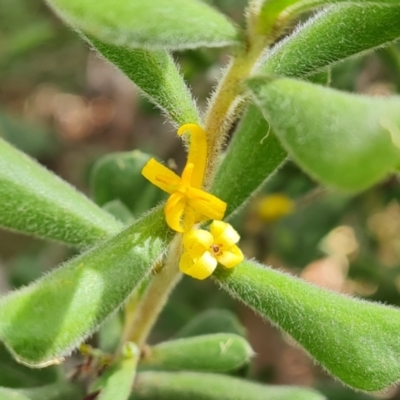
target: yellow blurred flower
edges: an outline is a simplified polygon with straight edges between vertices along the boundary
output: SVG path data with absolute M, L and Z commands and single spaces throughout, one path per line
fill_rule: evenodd
M 187 132 L 191 132 L 190 139 L 190 147 L 187 162 L 181 177 L 157 161 L 153 158 L 146 164 L 142 171 L 142 175 L 151 182 L 158 187 L 171 195 L 167 201 L 164 211 L 167 223 L 172 229 L 178 232 L 185 232 L 190 230 L 195 223 L 211 219 L 222 219 L 227 206 L 225 202 L 201 189 L 204 177 L 206 161 L 207 161 L 207 144 L 206 135 L 203 129 L 199 126 L 195 124 L 184 124 L 178 131 L 179 136 Z
M 217 266 L 218 262 L 227 268 L 233 268 L 243 260 L 243 254 L 236 244 L 239 241 L 240 237 L 230 224 L 220 221 L 213 221 L 210 227 L 210 232 L 205 230 L 192 230 L 185 234 L 183 243 L 186 251 L 182 254 L 179 265 L 181 272 L 197 279 L 202 280 L 210 276 L 214 271 Z
M 261 197 L 258 202 L 256 207 L 257 215 L 263 220 L 268 222 L 272 222 L 277 220 L 293 212 L 294 210 L 294 202 L 290 198 L 285 195 L 281 194 L 272 194 Z

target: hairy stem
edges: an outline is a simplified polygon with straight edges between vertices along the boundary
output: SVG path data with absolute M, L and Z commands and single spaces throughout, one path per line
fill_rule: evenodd
M 169 295 L 179 281 L 182 276 L 178 268 L 179 258 L 181 253 L 182 239 L 182 235 L 176 235 L 171 244 L 170 251 L 167 259 L 165 265 L 157 275 L 152 279 L 141 300 L 136 311 L 134 320 L 132 322 L 130 330 L 126 332 L 126 337 L 131 341 L 135 343 L 140 347 L 144 344 L 159 315 L 166 303 Z
M 206 115 L 204 127 L 207 134 L 208 148 L 208 156 L 206 170 L 206 178 L 205 185 L 206 189 L 210 184 L 213 176 L 218 155 L 231 126 L 238 116 L 238 112 L 243 99 L 242 92 L 242 83 L 251 73 L 265 46 L 264 39 L 253 43 L 248 51 L 241 49 L 237 56 L 233 58 L 211 101 Z
M 124 318 L 125 318 L 123 329 L 119 344 L 117 351 L 117 354 L 120 354 L 125 343 L 130 340 L 131 333 L 134 321 L 135 321 L 140 297 L 138 290 L 135 290 L 135 292 L 129 300 L 125 306 Z

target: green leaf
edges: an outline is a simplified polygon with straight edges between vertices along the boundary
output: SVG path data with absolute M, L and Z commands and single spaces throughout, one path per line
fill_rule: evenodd
M 356 5 L 360 7 L 370 4 L 382 6 L 398 6 L 399 4 L 397 0 L 288 0 L 287 9 L 284 11 L 293 16 L 297 16 L 299 14 L 303 12 L 309 11 L 315 8 L 320 7 L 331 5 L 334 5 L 342 3 L 352 4 Z M 276 2 L 282 0 L 273 0 Z
M 251 358 L 254 354 L 248 342 L 242 337 L 234 334 L 226 333 L 218 333 L 173 340 L 162 343 L 152 347 L 145 354 L 140 364 L 147 367 L 153 367 L 170 370 L 182 370 L 212 372 L 224 372 L 236 370 L 249 363 Z
M 60 373 L 61 373 L 59 367 L 54 366 L 43 369 L 32 369 L 16 362 L 11 356 L 4 346 L 0 345 L 0 387 L 17 388 L 25 388 L 44 385 L 53 383 L 57 381 Z
M 112 215 L 119 221 L 125 224 L 126 225 L 133 222 L 135 218 L 127 206 L 118 199 L 116 199 L 104 204 L 103 209 Z
M 273 174 L 286 158 L 287 154 L 268 125 L 264 118 L 260 118 L 261 112 L 253 105 L 250 106 L 238 127 L 235 133 L 226 155 L 218 169 L 212 188 L 212 193 L 226 202 L 228 206 L 225 216 L 226 220 Z
M 300 77 L 314 73 L 328 66 L 333 65 L 346 58 L 390 43 L 400 37 L 400 6 L 384 7 L 377 5 L 338 5 L 321 12 L 307 22 L 287 38 L 276 45 L 266 57 L 258 72 L 261 73 L 282 75 L 294 77 Z
M 97 384 L 101 388 L 100 395 L 95 399 L 102 400 L 127 400 L 129 397 L 136 373 L 136 368 L 139 357 L 140 357 L 139 350 L 133 343 L 127 343 L 124 347 L 122 356 L 120 358 L 114 365 L 101 376 Z
M 15 389 L 11 389 L 0 387 L 0 396 L 2 400 L 31 400 L 28 396 Z
M 297 341 L 329 372 L 343 382 L 357 389 L 368 391 L 383 390 L 400 379 L 400 343 L 398 336 L 400 325 L 400 313 L 398 309 L 352 298 L 322 289 L 294 277 L 260 265 L 250 261 L 246 261 L 238 265 L 230 274 L 227 270 L 219 269 L 215 275 L 219 285 L 230 293 L 233 297 L 237 298 L 271 321 L 293 337 Z
M 264 0 L 260 6 L 256 29 L 261 34 L 266 34 L 275 29 L 283 29 L 287 24 L 289 22 L 300 14 L 318 7 L 343 3 L 348 3 L 360 6 L 365 6 L 366 4 L 387 5 L 393 6 L 398 5 L 397 0 Z
M 27 287 L 9 294 L 0 300 L 0 337 L 18 361 L 31 366 L 41 367 L 55 362 L 62 357 L 67 355 L 96 330 L 102 322 L 122 304 L 134 289 L 151 270 L 152 266 L 160 256 L 171 236 L 171 232 L 165 224 L 162 209 L 158 208 L 119 234 L 63 265 Z
M 8 142 L 20 150 L 34 157 L 39 157 L 51 155 L 52 153 L 54 156 L 56 140 L 54 135 L 43 127 L 29 122 L 22 121 L 0 110 L 0 136 Z
M 91 173 L 90 182 L 91 190 L 96 203 L 102 206 L 110 201 L 119 200 L 124 204 L 132 211 L 134 215 L 138 215 L 156 205 L 165 196 L 162 192 L 143 177 L 141 171 L 151 156 L 138 150 L 127 152 L 115 153 L 107 155 L 98 160 L 94 166 Z
M 298 0 L 250 0 L 250 9 L 253 15 L 254 13 L 253 19 L 254 27 L 252 27 L 257 34 L 262 35 L 269 35 L 274 28 L 276 24 L 279 24 L 279 17 L 285 9 L 289 7 Z
M 211 309 L 203 312 L 194 318 L 177 333 L 174 337 L 177 338 L 184 338 L 214 333 L 230 333 L 242 336 L 246 336 L 245 328 L 241 324 L 239 320 L 235 314 L 225 309 Z
M 342 385 L 337 382 L 330 382 L 326 380 L 317 383 L 317 390 L 321 391 L 324 395 L 328 397 L 329 400 L 377 400 L 377 397 L 372 395 L 373 396 L 360 392 L 356 392 L 350 388 L 346 387 Z
M 290 155 L 304 170 L 319 181 L 327 185 L 346 190 L 361 190 L 373 185 L 393 171 L 400 161 L 400 114 L 400 97 L 376 98 L 350 94 L 300 81 L 287 78 L 273 80 L 261 77 L 250 80 L 248 84 L 254 94 L 256 102 L 264 113 L 265 117 L 274 128 L 276 134 Z
M 186 85 L 181 75 L 170 54 L 164 50 L 152 51 L 141 49 L 131 49 L 106 43 L 90 35 L 87 40 L 101 55 L 114 64 L 134 82 L 150 100 L 166 113 L 169 118 L 179 126 L 188 123 L 199 123 L 200 119 L 197 110 L 196 106 Z
M 190 399 L 213 400 L 314 400 L 325 400 L 324 396 L 311 389 L 283 386 L 269 386 L 254 383 L 227 376 L 208 373 L 185 372 L 177 373 L 155 372 L 144 372 L 138 374 L 131 400 L 185 400 Z
M 118 232 L 123 226 L 111 216 L 65 182 L 27 156 L 0 139 L 0 227 L 14 230 L 44 238 L 60 241 L 70 245 L 81 247 L 88 246 Z
M 11 389 L 3 387 L 0 387 L 0 396 L 1 400 L 76 400 L 82 398 L 84 395 L 82 389 L 68 383 L 61 382 L 39 387 L 35 387 L 27 389 Z
M 225 16 L 201 1 L 195 0 L 163 0 L 151 1 L 133 0 L 129 1 L 121 0 L 111 2 L 107 0 L 47 0 L 49 4 L 68 24 L 77 28 L 106 42 L 122 46 L 156 49 L 164 48 L 177 50 L 204 46 L 209 47 L 219 47 L 233 44 L 238 41 L 238 33 L 235 26 Z
M 306 80 L 312 83 L 322 85 L 320 86 L 325 86 L 329 87 L 331 84 L 332 79 L 332 75 L 331 68 L 329 67 L 325 69 L 317 72 L 311 75 L 308 75 L 305 80 Z

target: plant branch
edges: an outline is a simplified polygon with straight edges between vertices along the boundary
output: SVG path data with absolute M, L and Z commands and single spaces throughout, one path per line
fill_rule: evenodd
M 132 322 L 130 328 L 125 334 L 129 341 L 136 343 L 139 347 L 144 344 L 159 315 L 166 303 L 170 294 L 183 275 L 179 271 L 178 265 L 181 252 L 182 240 L 182 235 L 176 235 L 170 246 L 170 251 L 164 267 L 161 270 L 151 281 L 142 298 L 135 313 L 135 317 Z
M 139 290 L 136 290 L 125 306 L 124 313 L 124 319 L 125 319 L 122 333 L 117 351 L 117 354 L 120 354 L 125 343 L 130 340 L 131 332 L 136 316 L 139 300 L 140 302 L 140 295 Z
M 232 124 L 236 120 L 241 109 L 240 106 L 244 99 L 242 92 L 242 83 L 251 73 L 265 46 L 265 38 L 261 38 L 251 45 L 248 51 L 244 49 L 240 49 L 237 55 L 232 60 L 223 78 L 210 102 L 205 121 L 205 130 L 207 134 L 208 148 L 208 156 L 206 170 L 205 187 L 207 188 L 211 183 L 218 155 Z

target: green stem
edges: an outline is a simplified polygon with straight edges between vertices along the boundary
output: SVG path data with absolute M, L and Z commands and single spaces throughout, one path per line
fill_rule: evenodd
M 161 270 L 151 281 L 140 302 L 136 311 L 135 319 L 131 325 L 131 329 L 126 332 L 126 337 L 131 341 L 135 343 L 140 347 L 144 344 L 160 313 L 164 307 L 168 299 L 169 295 L 181 278 L 181 274 L 178 267 L 179 260 L 181 252 L 182 240 L 182 235 L 176 235 L 170 246 L 170 252 L 164 267 Z
M 130 298 L 125 306 L 124 319 L 125 319 L 123 329 L 118 348 L 115 355 L 120 355 L 124 344 L 130 340 L 131 333 L 134 322 L 136 318 L 138 306 L 140 299 L 140 294 L 138 290 L 135 291 L 131 298 Z
M 253 43 L 248 51 L 241 49 L 235 58 L 233 58 L 227 69 L 225 74 L 211 100 L 210 104 L 205 120 L 204 127 L 207 134 L 208 150 L 208 156 L 206 168 L 206 176 L 204 185 L 206 188 L 210 186 L 221 148 L 232 124 L 236 120 L 241 109 L 241 105 L 244 99 L 242 95 L 243 88 L 242 87 L 243 82 L 251 73 L 265 46 L 265 38 L 261 38 Z

